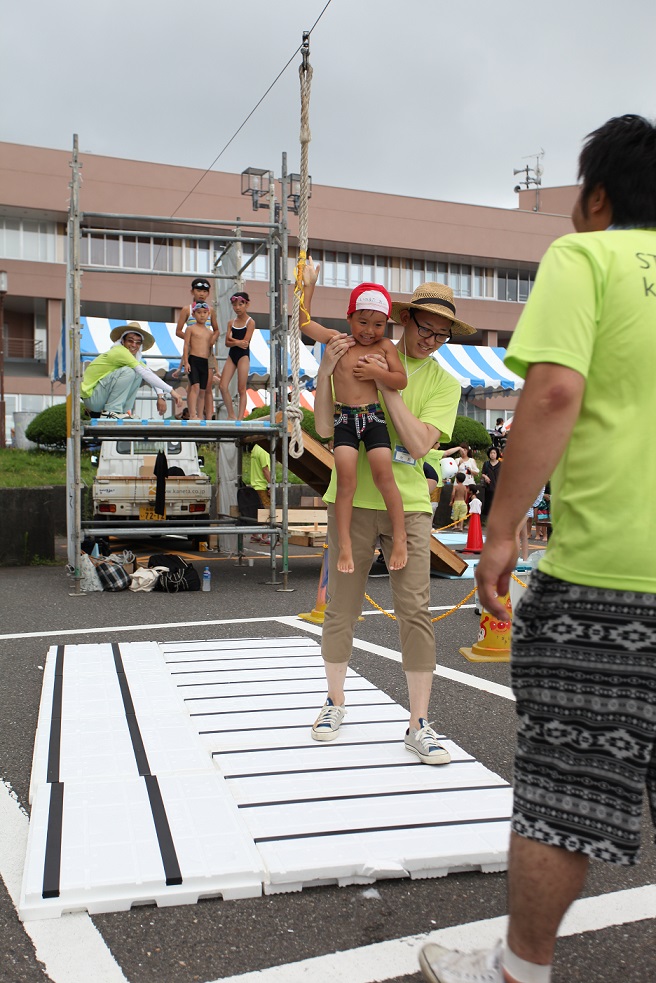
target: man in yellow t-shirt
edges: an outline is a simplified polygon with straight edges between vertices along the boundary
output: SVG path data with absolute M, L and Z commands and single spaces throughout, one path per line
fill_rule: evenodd
M 509 874 L 510 916 L 506 943 L 487 953 L 457 954 L 431 944 L 419 957 L 427 981 L 549 983 L 559 921 L 583 887 L 590 857 L 628 866 L 637 862 L 645 785 L 656 817 L 656 527 L 652 507 L 637 498 L 632 506 L 612 462 L 613 448 L 620 447 L 629 433 L 642 445 L 656 417 L 656 125 L 640 117 L 628 115 L 612 119 L 588 136 L 579 160 L 580 192 L 571 217 L 577 233 L 557 240 L 548 250 L 506 355 L 506 365 L 526 379 L 507 445 L 477 577 L 480 601 L 492 615 L 506 620 L 506 610 L 497 596 L 506 593 L 517 556 L 516 531 L 537 494 L 551 476 L 552 537 L 513 620 L 512 676 L 518 719 Z M 640 487 L 652 488 L 656 480 L 656 456 L 641 456 Z
M 407 563 L 403 568 L 389 571 L 410 703 L 410 720 L 404 739 L 404 747 L 426 765 L 445 765 L 451 760 L 448 752 L 428 722 L 428 707 L 435 664 L 435 638 L 428 608 L 430 596 L 430 543 L 432 512 L 421 460 L 442 436 L 451 437 L 461 392 L 459 383 L 430 356 L 453 335 L 471 334 L 476 330 L 457 318 L 452 290 L 439 283 L 426 283 L 417 288 L 409 302 L 392 304 L 391 318 L 404 327 L 398 350 L 408 381 L 403 393 L 385 388 L 379 389 L 391 443 L 393 475 L 402 498 L 407 542 Z M 328 696 L 310 732 L 313 739 L 323 742 L 336 739 L 345 713 L 344 682 L 353 644 L 353 629 L 360 614 L 375 545 L 378 538 L 388 559 L 392 542 L 392 525 L 382 496 L 373 479 L 364 446 L 359 446 L 351 528 L 354 571 L 346 574 L 336 568 L 339 549 L 334 510 L 336 477 L 335 472 L 324 498 L 328 505 L 329 598 L 322 634 L 322 651 L 327 681 Z M 332 384 L 334 368 L 353 342 L 352 336 L 329 331 L 313 321 L 302 331 L 327 345 L 320 366 L 315 397 L 315 426 L 321 437 L 331 437 L 335 418 Z M 305 303 L 309 312 L 315 277 L 305 269 Z M 366 362 L 379 357 L 374 355 L 360 359 L 355 368 L 373 379 Z
M 171 394 L 176 408 L 182 411 L 182 397 L 149 369 L 140 359 L 141 353 L 150 349 L 155 343 L 153 336 L 136 321 L 114 328 L 110 333 L 110 338 L 114 345 L 106 352 L 96 357 L 86 368 L 81 385 L 81 395 L 86 408 L 92 413 L 99 414 L 102 419 L 118 419 L 129 418 L 135 403 L 137 392 L 144 381 L 157 392 L 157 410 L 162 417 L 166 411 L 165 393 Z

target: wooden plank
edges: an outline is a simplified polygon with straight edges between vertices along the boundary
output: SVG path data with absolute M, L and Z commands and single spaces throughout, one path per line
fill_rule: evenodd
M 288 523 L 291 525 L 304 525 L 321 526 L 325 527 L 327 522 L 327 509 L 288 509 Z M 270 513 L 268 509 L 258 509 L 258 522 L 268 522 L 270 517 Z M 282 520 L 282 509 L 276 509 L 276 522 L 280 523 Z
M 334 460 L 332 452 L 322 444 L 304 432 L 303 437 L 304 452 L 298 460 L 290 455 L 288 465 L 290 471 L 313 489 L 319 495 L 323 495 L 327 489 L 334 465 Z M 261 437 L 254 440 L 269 453 L 270 445 L 268 439 Z M 282 448 L 279 442 L 275 452 L 278 460 L 282 461 Z
M 431 569 L 441 573 L 452 574 L 456 576 L 461 576 L 468 566 L 467 562 L 461 557 L 442 543 L 433 535 L 431 535 L 430 545 L 431 553 Z

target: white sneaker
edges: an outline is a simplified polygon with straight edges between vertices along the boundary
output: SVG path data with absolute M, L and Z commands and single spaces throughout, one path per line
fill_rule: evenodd
M 131 420 L 132 418 L 131 413 L 120 413 L 112 411 L 103 411 L 100 416 L 100 419 L 107 420 L 107 419 L 116 420 Z
M 410 727 L 406 733 L 404 742 L 406 749 L 416 754 L 423 763 L 431 765 L 442 765 L 451 762 L 450 753 L 440 744 L 437 735 L 430 724 L 423 718 L 419 718 L 421 726 L 418 730 Z
M 322 708 L 312 728 L 311 733 L 312 738 L 318 741 L 332 741 L 337 737 L 341 723 L 346 713 L 346 706 L 336 706 L 331 699 L 327 698 L 326 702 Z
M 504 976 L 501 963 L 503 946 L 500 940 L 494 950 L 478 950 L 468 953 L 451 950 L 430 942 L 421 948 L 419 955 L 419 962 L 424 979 L 430 983 L 504 983 Z

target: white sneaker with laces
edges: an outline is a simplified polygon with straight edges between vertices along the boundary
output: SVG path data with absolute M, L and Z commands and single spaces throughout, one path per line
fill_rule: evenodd
M 344 705 L 339 706 L 334 704 L 330 698 L 327 698 L 326 702 L 322 708 L 312 728 L 311 734 L 312 738 L 318 741 L 332 741 L 337 737 L 341 723 L 346 713 L 346 709 Z
M 454 950 L 450 950 L 436 944 L 429 943 L 422 947 L 419 954 L 419 961 L 424 979 L 430 983 L 504 983 L 504 976 L 502 968 L 502 959 L 503 945 L 500 940 L 494 950 L 479 950 L 469 953 L 464 953 Z
M 451 762 L 450 753 L 441 745 L 435 732 L 430 724 L 423 718 L 419 718 L 421 726 L 418 730 L 410 727 L 406 733 L 404 742 L 406 749 L 417 755 L 422 762 L 431 765 L 442 765 Z
M 131 413 L 120 413 L 112 411 L 103 411 L 100 416 L 100 419 L 107 420 L 107 419 L 118 420 L 131 420 L 132 418 Z

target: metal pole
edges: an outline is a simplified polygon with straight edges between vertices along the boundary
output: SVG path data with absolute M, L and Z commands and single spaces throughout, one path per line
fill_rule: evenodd
M 276 200 L 273 174 L 271 172 L 269 190 L 269 209 L 271 228 L 268 253 L 269 265 L 269 300 L 270 356 L 269 389 L 270 421 L 272 426 L 275 425 L 275 407 L 273 398 L 276 373 L 275 362 L 275 354 L 277 349 L 276 336 L 277 312 L 279 304 L 278 282 L 279 241 L 276 235 L 275 227 L 278 221 L 279 205 Z M 270 511 L 270 526 L 275 527 L 277 490 L 276 477 L 276 461 L 275 457 L 276 443 L 275 438 L 269 445 L 271 456 Z M 272 534 L 270 550 L 270 563 L 271 577 L 269 583 L 273 585 L 278 584 L 277 573 L 277 560 L 275 551 L 276 539 Z
M 0 271 L 0 448 L 6 448 L 6 417 L 4 377 L 5 366 L 4 365 L 4 301 L 7 290 L 7 273 L 4 271 Z
M 282 209 L 280 220 L 281 255 L 280 274 L 280 336 L 282 352 L 282 366 L 284 383 L 282 449 L 282 524 L 283 528 L 282 565 L 283 591 L 288 591 L 289 558 L 288 495 L 289 485 L 289 450 L 287 381 L 288 363 L 288 233 L 287 206 L 288 184 L 287 155 L 284 151 L 282 155 L 281 184 Z
M 80 549 L 81 543 L 81 424 L 80 401 L 81 370 L 80 349 L 80 225 L 79 202 L 80 168 L 78 153 L 78 137 L 75 133 L 73 141 L 71 192 L 68 227 L 68 244 L 66 314 L 67 436 L 67 509 L 68 561 L 74 573 L 76 595 L 81 593 Z

